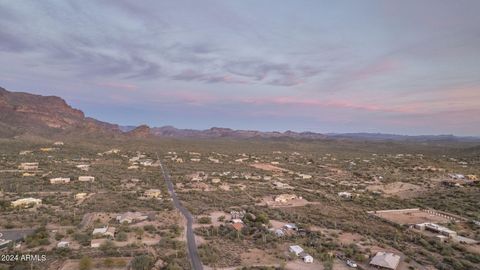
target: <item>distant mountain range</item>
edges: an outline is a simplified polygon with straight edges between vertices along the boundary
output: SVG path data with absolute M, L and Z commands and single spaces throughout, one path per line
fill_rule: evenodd
M 326 136 L 330 138 L 347 139 L 365 140 L 374 141 L 415 141 L 420 142 L 425 141 L 447 141 L 476 142 L 480 141 L 480 137 L 468 136 L 441 135 L 398 135 L 394 134 L 372 133 L 339 133 L 341 134 L 333 133 L 327 133 Z
M 156 127 L 150 128 L 150 134 L 157 136 L 164 137 L 200 138 L 216 138 L 227 137 L 247 139 L 250 138 L 284 138 L 307 139 L 323 139 L 328 138 L 324 135 L 319 133 L 307 132 L 296 132 L 292 131 L 280 132 L 272 131 L 274 132 L 264 132 L 252 130 L 235 130 L 228 128 L 213 127 L 205 130 L 183 129 L 179 129 L 172 126 L 165 126 L 161 127 Z M 138 132 L 138 128 L 134 126 L 121 126 L 120 129 L 125 132 Z M 145 129 L 144 124 L 140 128 Z
M 261 138 L 284 138 L 318 140 L 325 139 L 365 140 L 386 141 L 455 141 L 480 142 L 480 137 L 459 137 L 451 135 L 423 136 L 410 136 L 386 134 L 360 133 L 338 134 L 325 134 L 310 132 L 296 132 L 292 131 L 278 132 L 266 132 L 251 130 L 235 130 L 228 128 L 213 127 L 205 130 L 179 129 L 172 126 L 155 127 L 151 128 L 145 125 L 137 126 L 120 126 L 86 117 L 82 111 L 73 108 L 58 96 L 44 96 L 20 92 L 12 92 L 0 87 L 0 137 L 13 137 L 26 134 L 45 136 L 57 135 L 62 136 L 70 135 L 81 136 L 87 135 L 96 136 L 144 138 L 155 137 L 198 138 L 236 138 L 240 139 Z

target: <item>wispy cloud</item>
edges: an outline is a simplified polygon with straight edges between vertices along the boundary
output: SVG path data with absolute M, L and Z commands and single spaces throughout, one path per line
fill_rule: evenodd
M 258 115 L 266 127 L 271 124 L 269 116 L 280 114 L 287 120 L 278 122 L 286 127 L 297 124 L 311 127 L 309 121 L 321 120 L 335 130 L 335 121 L 363 126 L 410 132 L 410 127 L 420 128 L 422 123 L 434 130 L 428 119 L 451 119 L 443 128 L 471 132 L 472 120 L 466 120 L 466 115 L 479 107 L 480 35 L 478 31 L 480 1 L 463 1 L 453 4 L 446 1 L 426 0 L 419 4 L 414 1 L 400 1 L 380 4 L 372 0 L 346 4 L 335 1 L 326 8 L 324 1 L 313 1 L 307 4 L 290 1 L 279 5 L 275 0 L 257 1 L 184 0 L 172 1 L 149 0 L 138 2 L 125 0 L 87 1 L 59 0 L 35 1 L 0 1 L 0 74 L 11 89 L 34 91 L 76 97 L 84 103 L 92 99 L 110 102 L 112 108 L 120 104 L 137 108 L 155 102 L 163 106 L 151 106 L 151 111 L 158 111 L 169 117 L 183 113 L 183 107 L 191 108 L 192 117 L 174 119 L 184 125 L 209 122 L 207 118 L 195 119 L 199 115 L 216 115 L 228 126 L 251 124 L 251 115 Z M 104 89 L 119 91 L 100 91 Z
M 98 86 L 103 87 L 113 88 L 129 90 L 136 90 L 137 88 L 137 86 L 132 84 L 115 82 L 102 82 L 97 84 Z

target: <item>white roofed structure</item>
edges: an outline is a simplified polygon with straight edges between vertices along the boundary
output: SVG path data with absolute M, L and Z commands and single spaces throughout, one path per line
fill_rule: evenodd
M 390 269 L 395 270 L 398 266 L 400 262 L 400 256 L 392 253 L 384 252 L 377 252 L 377 253 L 372 259 L 370 262 L 370 265 L 386 269 Z

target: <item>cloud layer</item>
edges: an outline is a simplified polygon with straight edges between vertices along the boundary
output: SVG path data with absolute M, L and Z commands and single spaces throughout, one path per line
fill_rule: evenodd
M 480 7 L 479 1 L 460 0 L 455 2 L 430 0 L 419 3 L 413 0 L 384 2 L 372 0 L 359 2 L 301 1 L 287 2 L 246 0 L 242 1 L 112 1 L 0 1 L 0 84 L 11 89 L 63 96 L 92 116 L 122 124 L 134 124 L 148 122 L 153 125 L 171 124 L 176 126 L 205 128 L 211 126 L 286 130 L 291 129 L 327 132 L 351 132 L 362 131 L 408 133 L 449 133 L 480 136 L 480 118 L 471 119 L 480 107 L 480 17 L 475 13 Z M 134 116 L 125 116 L 125 110 L 136 112 Z

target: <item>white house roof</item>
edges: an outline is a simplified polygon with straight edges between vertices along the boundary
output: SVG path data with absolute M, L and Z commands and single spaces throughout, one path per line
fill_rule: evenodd
M 297 254 L 299 254 L 303 252 L 304 251 L 302 247 L 301 249 L 301 247 L 297 245 L 292 245 L 294 246 L 290 246 L 290 250 L 296 253 Z
M 371 265 L 379 266 L 385 268 L 392 269 L 396 269 L 398 265 L 400 262 L 400 256 L 397 255 L 392 253 L 382 252 L 377 252 L 377 253 L 372 259 L 370 262 Z
M 107 232 L 108 228 L 109 227 L 105 227 L 101 228 L 96 228 L 94 229 L 92 234 L 94 235 L 97 234 L 105 234 Z
M 242 223 L 244 222 L 240 219 L 232 219 L 232 221 L 231 219 L 232 223 Z

